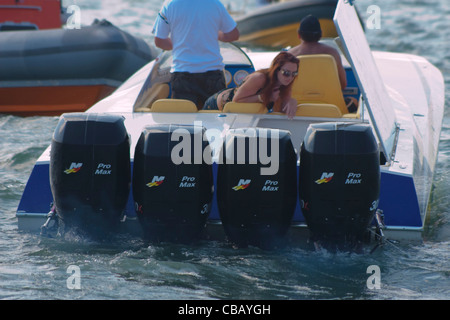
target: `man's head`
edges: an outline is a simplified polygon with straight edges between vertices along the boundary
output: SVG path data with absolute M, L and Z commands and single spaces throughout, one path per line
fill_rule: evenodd
M 311 15 L 307 16 L 301 20 L 300 25 L 298 29 L 298 33 L 299 35 L 302 39 L 303 40 L 307 42 L 315 42 L 319 41 L 322 35 L 320 24 L 317 18 Z

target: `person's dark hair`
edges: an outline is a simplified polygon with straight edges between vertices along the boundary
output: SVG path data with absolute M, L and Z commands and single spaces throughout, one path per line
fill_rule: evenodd
M 309 42 L 315 42 L 319 41 L 322 36 L 322 32 L 319 21 L 315 16 L 309 15 L 307 16 L 301 20 L 300 25 L 298 29 L 298 33 L 304 41 Z

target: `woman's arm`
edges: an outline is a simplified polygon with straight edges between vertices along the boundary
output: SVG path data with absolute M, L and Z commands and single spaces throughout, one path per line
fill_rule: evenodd
M 254 72 L 247 77 L 244 81 L 242 85 L 237 89 L 235 94 L 233 98 L 233 102 L 243 102 L 252 103 L 261 102 L 260 95 L 256 93 L 265 85 L 266 81 L 266 77 L 263 73 L 259 72 Z

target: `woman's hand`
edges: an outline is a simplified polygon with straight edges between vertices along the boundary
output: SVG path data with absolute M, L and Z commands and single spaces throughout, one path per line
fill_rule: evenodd
M 292 98 L 283 106 L 282 111 L 282 112 L 286 113 L 286 114 L 289 119 L 293 119 L 294 115 L 295 116 L 297 109 L 297 103 L 296 99 Z

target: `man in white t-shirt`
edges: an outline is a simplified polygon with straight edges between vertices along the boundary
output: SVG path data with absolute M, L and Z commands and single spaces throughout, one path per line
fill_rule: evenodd
M 210 96 L 226 87 L 223 71 L 224 65 L 220 50 L 219 41 L 230 42 L 238 40 L 239 34 L 236 23 L 219 0 L 173 0 L 165 3 L 158 15 L 153 30 L 155 37 L 154 41 L 156 46 L 164 50 L 173 50 L 173 61 L 171 72 L 172 97 L 178 99 L 187 99 L 193 101 L 200 110 L 205 100 Z

